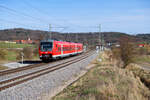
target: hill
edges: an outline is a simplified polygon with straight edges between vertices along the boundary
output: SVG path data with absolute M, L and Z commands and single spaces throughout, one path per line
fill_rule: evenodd
M 39 40 L 47 38 L 49 38 L 50 34 L 50 32 L 46 31 L 36 30 L 32 30 L 20 28 L 16 28 L 14 29 L 10 29 L 0 30 L 0 40 L 22 40 L 20 39 L 27 40 L 30 36 L 30 39 L 35 40 Z M 63 33 L 55 32 L 51 32 L 52 39 L 62 40 L 76 42 L 81 42 L 85 44 L 98 44 L 100 36 L 98 32 L 94 32 L 80 33 Z M 102 35 L 106 43 L 109 42 L 115 43 L 118 42 L 119 38 L 119 37 L 123 36 L 127 36 L 135 38 L 136 41 L 149 41 L 150 37 L 150 34 L 139 34 L 135 36 L 124 33 L 118 32 L 101 32 Z
M 147 33 L 145 34 L 137 34 L 136 37 L 141 39 L 142 40 L 146 42 L 149 42 L 150 44 L 150 32 L 149 34 Z

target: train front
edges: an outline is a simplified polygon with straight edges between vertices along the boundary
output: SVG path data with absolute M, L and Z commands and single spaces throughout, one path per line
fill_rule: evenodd
M 48 61 L 52 59 L 52 55 L 53 45 L 53 41 L 51 40 L 44 40 L 40 42 L 39 51 L 39 55 L 41 60 L 44 61 Z

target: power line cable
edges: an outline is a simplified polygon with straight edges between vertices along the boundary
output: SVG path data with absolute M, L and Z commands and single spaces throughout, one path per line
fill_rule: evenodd
M 28 25 L 17 22 L 8 20 L 2 19 L 0 17 L 0 20 L 8 23 L 11 23 L 24 26 L 29 27 L 35 28 L 39 28 L 40 27 L 35 27 Z
M 41 13 L 49 17 L 51 16 L 47 14 L 44 10 L 40 10 L 38 7 L 34 6 L 26 0 L 25 0 L 21 2 L 25 3 L 28 7 L 29 7 L 33 9 L 39 13 Z M 53 25 L 61 27 L 61 25 L 58 25 L 51 22 L 52 25 L 53 23 Z
M 32 16 L 22 12 L 19 12 L 15 10 L 2 5 L 0 5 L 0 8 L 2 8 L 15 13 L 20 15 L 21 16 L 29 17 L 35 20 L 39 21 L 43 23 L 43 22 L 48 24 L 50 22 L 36 17 L 34 17 Z
M 16 16 L 17 14 L 10 12 L 7 14 Z M 33 22 L 29 24 L 38 24 L 34 21 L 35 22 L 30 21 Z M 24 15 L 23 17 L 25 17 Z
M 30 3 L 29 4 L 28 0 L 24 0 L 26 1 L 23 1 L 26 5 L 40 13 L 42 13 L 49 16 L 49 15 L 42 10 L 41 10 L 38 8 L 34 6 Z M 72 23 L 67 20 L 65 20 L 63 19 L 64 22 L 66 23 L 66 22 L 74 26 L 81 27 L 83 28 L 83 26 L 77 25 Z M 52 23 L 54 25 L 59 26 L 61 25 L 57 25 Z M 89 27 L 84 27 L 87 28 Z M 62 20 L 62 19 L 61 18 L 61 20 Z
M 9 16 L 16 16 L 19 17 L 17 16 L 18 14 L 11 12 L 6 13 L 10 15 L 7 16 L 11 15 Z M 30 21 L 30 24 L 40 24 L 36 22 L 34 22 L 36 21 L 27 20 Z M 27 16 L 23 16 L 21 17 L 25 17 Z M 0 13 L 2 13 L 1 11 Z M 44 22 L 43 24 L 45 24 Z
M 42 20 L 39 18 L 34 17 L 25 13 L 19 12 L 15 10 L 2 5 L 0 5 L 0 8 L 2 8 L 12 12 L 16 14 L 19 14 L 21 16 L 29 17 L 35 20 L 37 20 L 41 22 L 46 22 L 48 25 L 48 21 L 46 21 L 42 19 Z M 81 27 L 83 28 L 83 26 L 76 25 L 74 26 Z M 69 21 L 65 20 L 63 21 L 67 22 Z M 69 22 L 70 24 L 75 25 L 73 24 Z M 36 9 L 36 8 L 35 7 L 35 9 Z M 85 26 L 85 28 L 86 28 L 86 27 Z
M 42 13 L 49 16 L 46 12 L 45 14 L 45 11 L 41 10 L 38 8 L 34 6 L 26 0 L 24 1 L 23 1 L 26 5 L 40 13 Z M 62 21 L 66 23 L 68 23 L 74 26 L 80 27 L 82 26 L 77 25 L 72 23 L 67 20 L 63 19 L 59 19 Z M 61 25 L 57 25 L 52 23 L 54 25 L 59 26 Z
M 34 6 L 28 2 L 27 1 L 27 0 L 22 1 L 28 6 L 33 9 L 40 13 L 42 13 L 48 16 L 50 16 L 42 10 L 42 11 L 38 8 Z

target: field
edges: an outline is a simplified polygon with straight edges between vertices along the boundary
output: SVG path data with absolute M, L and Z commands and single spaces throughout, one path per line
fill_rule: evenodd
M 0 48 L 22 48 L 30 46 L 35 46 L 31 44 L 20 44 L 12 43 L 8 43 L 0 42 Z
M 148 88 L 141 82 L 139 78 L 135 77 L 133 73 L 130 71 L 126 69 L 119 68 L 115 66 L 114 65 L 111 61 L 106 58 L 108 58 L 107 55 L 103 54 L 102 57 L 102 62 L 96 61 L 95 63 L 95 67 L 90 70 L 89 71 L 87 74 L 82 77 L 76 82 L 69 86 L 60 93 L 53 98 L 53 100 L 148 100 L 148 99 L 150 96 L 150 92 Z
M 10 43 L 0 42 L 0 49 L 5 51 L 5 59 L 0 59 L 0 63 L 5 63 L 15 61 L 17 61 L 17 59 L 16 59 L 19 54 L 23 49 L 23 48 L 28 47 L 30 47 L 34 49 L 35 47 L 36 49 L 36 45 L 30 44 L 22 44 Z M 36 57 L 33 58 L 37 59 L 37 55 Z
M 20 54 L 21 56 L 21 52 L 23 52 L 23 48 L 21 49 L 11 48 L 7 49 L 9 48 L 0 48 L 0 55 L 4 55 L 3 59 L 1 56 L 0 59 L 0 64 L 2 64 L 10 62 L 15 62 L 21 60 L 20 58 L 21 58 Z M 39 52 L 37 50 L 39 49 L 35 49 L 35 46 L 32 46 L 31 48 L 32 52 L 25 52 L 29 55 L 33 55 L 29 57 L 31 58 L 25 58 L 24 56 L 24 60 L 33 60 L 37 59 L 35 60 L 39 59 L 39 58 L 38 54 L 34 55 L 36 54 L 32 54 L 36 51 L 37 54 Z M 26 54 L 23 55 L 26 56 Z
M 134 58 L 134 62 L 140 64 L 145 64 L 143 63 L 148 64 L 150 65 L 150 55 L 138 55 Z
M 21 59 L 17 59 L 18 56 L 22 50 L 23 49 L 5 49 L 7 48 L 3 49 L 4 50 L 6 55 L 5 54 L 5 58 L 1 58 L 0 56 L 0 70 L 8 69 L 6 68 L 8 67 L 3 66 L 3 64 L 11 62 L 14 62 L 21 61 Z M 33 52 L 29 54 L 31 54 L 34 56 L 31 56 L 33 57 L 29 59 L 25 58 L 23 59 L 26 60 L 38 60 L 39 58 L 38 53 L 37 55 L 33 55 Z M 1 48 L 0 50 L 1 52 Z M 33 47 L 33 49 L 34 49 L 34 48 Z
M 4 49 L 6 54 L 5 57 L 5 59 L 0 59 L 0 62 L 1 64 L 4 63 L 16 61 L 16 58 L 18 54 L 21 50 L 9 49 Z

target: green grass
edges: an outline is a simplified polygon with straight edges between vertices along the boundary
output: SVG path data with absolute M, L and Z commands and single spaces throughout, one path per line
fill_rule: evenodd
M 139 55 L 141 56 L 137 55 L 134 59 L 134 62 L 137 63 L 150 63 L 150 56 L 148 55 Z
M 14 51 L 10 50 L 12 51 L 7 51 L 6 60 L 11 61 L 16 61 L 17 53 L 17 51 Z
M 0 59 L 0 63 L 3 64 L 1 63 L 6 63 L 16 61 L 18 60 L 16 59 L 19 52 L 20 53 L 21 50 L 11 49 L 2 49 L 5 50 L 6 56 L 5 54 L 5 59 Z M 33 58 L 29 60 L 35 60 L 39 59 L 38 53 L 37 55 L 33 55 Z M 29 59 L 24 59 L 27 60 Z
M 22 48 L 30 46 L 35 46 L 32 44 L 21 44 L 9 43 L 0 42 L 0 48 Z
M 9 62 L 16 61 L 17 53 L 21 50 L 8 49 L 2 49 L 4 50 L 6 55 L 5 54 L 5 58 L 1 58 L 0 63 L 5 63 Z

